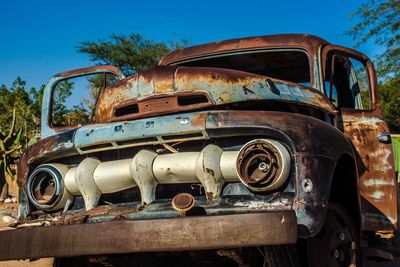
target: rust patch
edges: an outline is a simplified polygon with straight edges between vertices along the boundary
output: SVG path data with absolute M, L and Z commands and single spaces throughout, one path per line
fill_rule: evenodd
M 172 200 L 172 207 L 177 210 L 183 215 L 185 215 L 186 212 L 193 208 L 195 204 L 195 200 L 193 196 L 191 194 L 185 193 L 179 193 L 181 194 L 177 194 Z
M 292 244 L 296 242 L 297 235 L 296 220 L 294 212 L 288 211 L 267 212 L 233 215 L 205 216 L 143 220 L 122 220 L 98 223 L 42 227 L 28 227 L 21 229 L 4 231 L 0 240 L 0 245 L 9 249 L 0 251 L 0 260 L 52 257 L 64 257 L 84 255 L 101 255 L 108 254 L 159 251 L 165 251 L 198 250 L 247 246 L 286 244 Z M 267 220 L 270 227 L 264 227 Z
M 173 78 L 175 69 L 174 67 L 160 66 L 159 67 L 150 69 L 145 71 L 141 72 L 139 76 L 139 82 L 145 84 L 152 87 L 155 92 L 160 93 L 164 93 L 169 92 L 174 90 Z
M 397 185 L 394 166 L 394 158 L 391 144 L 386 144 L 378 141 L 378 136 L 389 131 L 385 122 L 379 118 L 383 118 L 378 109 L 372 112 L 357 112 L 345 110 L 343 112 L 344 131 L 355 147 L 357 152 L 360 193 L 364 201 L 361 201 L 363 230 L 376 230 L 376 228 L 391 229 L 392 225 L 396 228 L 397 222 Z M 383 217 L 387 216 L 387 220 L 376 220 Z
M 120 76 L 124 76 L 123 75 L 122 71 L 118 68 L 113 66 L 109 66 L 108 65 L 104 66 L 96 66 L 84 68 L 76 69 L 69 71 L 62 72 L 55 75 L 57 77 L 67 77 L 77 75 L 84 75 L 85 73 L 89 73 L 93 72 L 100 71 L 108 70 L 109 72 L 114 74 L 120 77 Z
M 141 100 L 129 100 L 121 103 L 114 107 L 112 115 L 112 121 L 130 120 L 152 116 L 156 116 L 173 113 L 199 109 L 212 106 L 212 102 L 207 93 L 201 92 L 181 92 L 168 95 L 157 95 L 148 97 Z M 189 104 L 182 103 L 181 99 L 188 99 Z M 200 99 L 200 101 L 196 101 L 196 97 Z
M 167 92 L 173 92 L 174 88 L 173 82 L 174 82 L 173 78 L 175 70 L 175 67 L 167 67 L 163 66 L 148 70 L 127 78 L 112 86 L 107 87 L 101 92 L 96 105 L 96 118 L 101 122 L 111 121 L 113 117 L 113 110 L 120 104 L 135 100 L 137 101 L 142 100 L 143 97 L 147 97 L 158 94 L 164 94 Z
M 175 83 L 176 90 L 184 91 L 195 90 L 206 90 L 218 93 L 220 99 L 222 103 L 215 104 L 221 104 L 234 102 L 237 98 L 237 92 L 234 88 L 241 88 L 249 100 L 256 99 L 257 95 L 249 88 L 262 88 L 266 90 L 270 90 L 273 94 L 280 95 L 289 92 L 284 88 L 287 86 L 294 88 L 294 92 L 289 93 L 292 102 L 300 101 L 295 97 L 306 96 L 307 103 L 316 107 L 322 108 L 332 113 L 336 112 L 334 107 L 324 94 L 313 88 L 303 86 L 293 82 L 276 79 L 265 76 L 250 73 L 236 70 L 205 67 L 180 67 L 176 70 Z M 278 84 L 280 89 L 282 92 L 279 91 Z
M 206 119 L 208 115 L 207 113 L 199 113 L 201 114 L 196 114 L 192 116 L 191 121 L 191 125 L 192 123 L 193 127 L 200 126 L 205 126 L 206 122 Z
M 201 67 L 177 67 L 159 66 L 153 69 L 128 78 L 113 86 L 105 88 L 99 97 L 96 108 L 96 117 L 101 123 L 113 121 L 147 117 L 192 110 L 218 105 L 251 100 L 269 99 L 273 100 L 295 102 L 306 104 L 335 113 L 335 109 L 325 95 L 313 88 L 302 86 L 296 83 L 271 78 L 246 72 L 228 69 Z M 206 100 L 192 103 L 181 104 L 178 98 L 186 96 L 204 96 Z M 118 115 L 118 110 L 125 108 L 129 114 L 122 113 Z M 128 112 L 130 107 L 132 111 Z
M 215 42 L 179 49 L 178 49 L 162 58 L 159 64 L 162 65 L 168 65 L 176 63 L 180 61 L 202 57 L 210 55 L 250 49 L 265 48 L 288 47 L 301 47 L 309 51 L 313 51 L 316 46 L 321 46 L 327 44 L 328 42 L 318 37 L 306 34 L 282 34 L 278 35 L 274 35 L 255 37 L 241 38 L 229 40 Z
M 41 140 L 37 143 L 31 146 L 24 152 L 19 161 L 17 169 L 17 183 L 20 188 L 24 188 L 26 184 L 26 180 L 29 174 L 30 169 L 30 165 L 40 164 L 45 162 L 49 160 L 66 157 L 74 155 L 78 155 L 78 151 L 75 148 L 73 142 L 73 135 L 75 132 L 75 130 L 70 130 Z

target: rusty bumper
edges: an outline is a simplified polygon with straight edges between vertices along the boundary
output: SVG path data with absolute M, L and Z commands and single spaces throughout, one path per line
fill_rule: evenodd
M 61 257 L 139 252 L 162 251 L 196 250 L 253 246 L 295 243 L 297 238 L 297 225 L 294 211 L 274 211 L 270 212 L 211 216 L 198 216 L 178 218 L 143 220 L 125 220 L 86 224 L 22 228 L 0 232 L 0 260 L 25 259 L 48 257 Z

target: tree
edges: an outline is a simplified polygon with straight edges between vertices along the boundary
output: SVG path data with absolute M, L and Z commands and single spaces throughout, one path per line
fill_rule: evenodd
M 352 18 L 357 17 L 360 21 L 345 33 L 357 41 L 356 46 L 360 45 L 368 40 L 372 39 L 376 44 L 385 48 L 384 52 L 376 58 L 376 61 L 380 75 L 385 76 L 390 75 L 395 76 L 400 75 L 400 0 L 369 0 L 365 3 L 353 13 L 350 15 Z
M 393 132 L 400 132 L 400 63 L 400 0 L 369 0 L 351 14 L 351 17 L 357 17 L 360 21 L 345 33 L 357 40 L 356 47 L 371 39 L 378 45 L 384 47 L 384 52 L 375 58 L 375 64 L 377 67 L 379 78 L 379 101 L 383 111 L 385 118 Z
M 41 109 L 45 85 L 44 84 L 38 89 L 37 89 L 33 87 L 31 88 L 29 93 L 32 100 L 32 110 L 36 125 L 40 126 Z
M 397 77 L 385 80 L 384 82 L 380 83 L 379 90 L 379 97 L 381 107 L 385 117 L 385 119 L 388 123 L 390 127 L 393 132 L 400 132 L 400 75 Z
M 78 52 L 88 54 L 91 60 L 99 64 L 113 65 L 119 68 L 127 75 L 131 75 L 143 70 L 156 66 L 161 57 L 173 50 L 180 47 L 184 46 L 188 43 L 185 39 L 179 42 L 168 43 L 149 40 L 138 34 L 132 34 L 128 36 L 112 34 L 108 40 L 87 41 L 80 43 L 77 48 Z
M 52 123 L 56 126 L 62 126 L 69 125 L 67 121 L 69 110 L 66 105 L 67 103 L 67 99 L 72 95 L 72 91 L 74 84 L 75 83 L 70 80 L 63 80 L 57 84 L 54 90 L 53 102 L 52 111 Z
M 88 121 L 93 121 L 95 118 L 95 110 L 98 97 L 102 89 L 109 85 L 110 85 L 118 81 L 118 80 L 114 75 L 106 74 L 98 74 L 96 75 L 92 75 L 87 78 L 88 84 L 88 93 L 87 97 L 82 97 L 82 101 L 85 105 L 87 109 L 88 119 Z
M 0 125 L 1 129 L 5 129 L 8 126 L 12 119 L 13 109 L 17 110 L 16 111 L 16 125 L 23 130 L 28 139 L 32 137 L 37 131 L 40 126 L 40 114 L 38 111 L 40 108 L 37 101 L 34 97 L 39 97 L 41 93 L 35 89 L 31 88 L 30 92 L 36 92 L 35 96 L 31 95 L 25 87 L 26 83 L 21 77 L 17 77 L 10 88 L 7 88 L 4 84 L 0 88 L 0 107 L 3 112 L 0 115 Z

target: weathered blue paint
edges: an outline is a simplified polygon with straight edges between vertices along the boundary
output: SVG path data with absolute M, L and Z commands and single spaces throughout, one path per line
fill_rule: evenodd
M 132 146 L 140 146 L 146 144 L 154 144 L 175 142 L 185 140 L 190 140 L 209 139 L 205 129 L 205 124 L 206 112 L 195 112 L 176 115 L 172 115 L 160 117 L 130 121 L 90 125 L 81 127 L 76 132 L 74 138 L 74 145 L 81 154 L 97 151 L 116 149 Z M 80 148 L 89 147 L 94 145 L 111 143 L 112 147 L 101 148 L 97 149 L 88 149 L 84 151 Z M 118 145 L 117 142 L 128 140 L 136 141 L 125 145 Z M 162 139 L 166 136 L 178 136 L 175 138 Z M 185 137 L 188 134 L 196 134 L 195 136 Z M 154 140 L 147 139 L 154 137 Z

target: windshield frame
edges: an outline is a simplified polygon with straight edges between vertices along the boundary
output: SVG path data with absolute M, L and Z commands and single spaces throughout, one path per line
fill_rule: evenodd
M 309 51 L 307 49 L 299 47 L 284 47 L 286 48 L 278 47 L 274 48 L 270 48 L 246 49 L 234 51 L 227 51 L 222 53 L 212 54 L 186 59 L 168 64 L 174 66 L 185 66 L 186 63 L 190 63 L 198 61 L 206 60 L 210 59 L 227 57 L 228 56 L 232 56 L 250 54 L 258 53 L 279 52 L 300 52 L 305 54 L 307 58 L 308 62 L 309 74 L 309 84 L 311 85 L 305 87 L 310 87 L 319 91 L 321 90 L 315 86 L 314 68 L 319 66 L 315 66 L 314 62 L 311 58 Z M 297 83 L 303 86 L 305 85 L 301 83 Z

